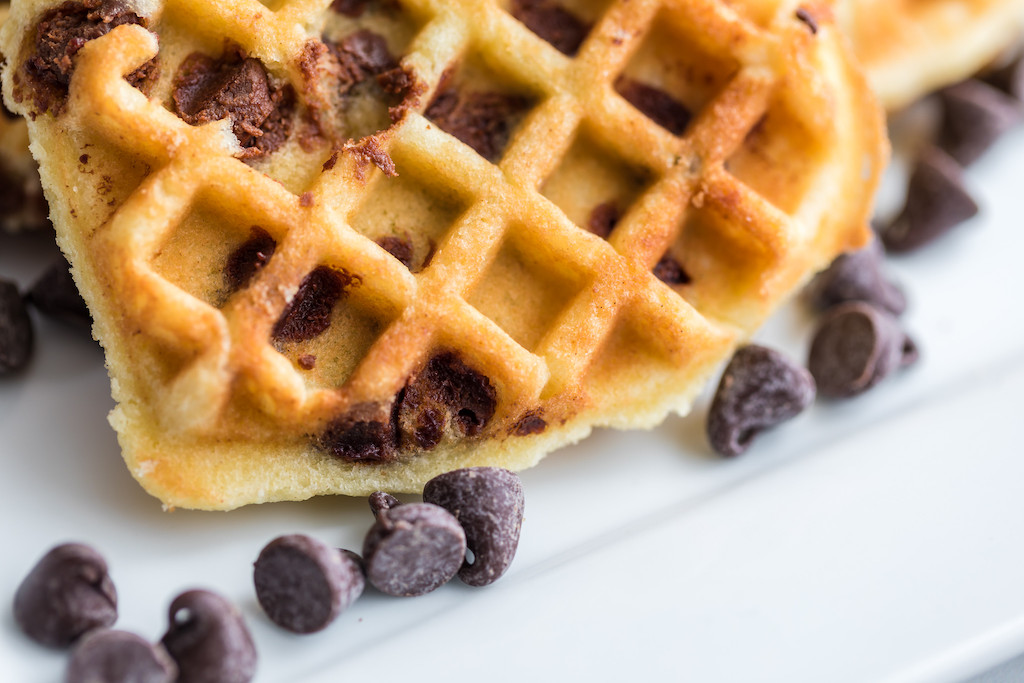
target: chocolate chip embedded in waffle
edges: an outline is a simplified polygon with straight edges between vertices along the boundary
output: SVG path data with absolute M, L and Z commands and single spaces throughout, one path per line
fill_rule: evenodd
M 169 506 L 216 508 L 325 494 L 416 490 L 438 473 L 481 464 L 521 469 L 599 426 L 652 427 L 671 412 L 684 412 L 716 365 L 813 271 L 867 239 L 866 218 L 886 153 L 881 113 L 826 15 L 810 31 L 792 3 L 642 0 L 507 2 L 415 0 L 323 3 L 175 0 L 98 4 L 86 13 L 39 0 L 19 3 L 1 44 L 12 59 L 4 77 L 5 92 L 30 121 L 58 232 L 107 353 L 117 407 L 111 417 L 129 467 L 142 484 Z M 127 12 L 138 18 L 107 30 L 71 26 L 76 35 L 95 35 L 71 54 L 66 93 L 38 99 L 39 27 L 54 11 L 98 21 Z M 144 92 L 126 78 L 153 63 Z
M 1020 37 L 1024 27 L 1024 0 L 853 0 L 839 0 L 836 10 L 838 23 L 849 36 L 855 53 L 864 65 L 870 80 L 884 106 L 891 110 L 898 109 L 939 88 L 964 80 L 988 65 Z

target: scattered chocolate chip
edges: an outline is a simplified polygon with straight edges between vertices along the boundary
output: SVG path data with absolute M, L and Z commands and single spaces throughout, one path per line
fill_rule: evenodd
M 853 302 L 838 306 L 827 313 L 814 337 L 810 352 L 808 367 L 816 382 L 820 395 L 830 398 L 847 398 L 865 392 L 894 371 L 917 361 L 918 354 L 916 346 L 902 329 L 898 320 L 887 313 L 867 303 Z
M 371 403 L 358 405 L 332 421 L 318 438 L 319 447 L 335 457 L 352 462 L 388 462 L 395 458 L 396 443 L 393 418 L 389 412 L 382 407 Z
M 978 206 L 964 187 L 962 170 L 956 162 L 939 149 L 930 146 L 919 158 L 913 170 L 909 181 L 906 202 L 901 212 L 892 223 L 881 232 L 881 238 L 887 250 L 893 252 L 906 252 L 924 246 L 978 213 Z
M 175 683 L 178 673 L 177 666 L 162 646 L 152 644 L 135 634 L 119 630 L 100 629 L 92 632 L 82 638 L 71 654 L 65 677 L 65 683 Z
M 472 561 L 465 560 L 457 575 L 463 582 L 472 586 L 484 586 L 493 583 L 506 572 L 516 554 L 524 511 L 524 494 L 520 478 L 510 470 L 494 467 L 475 467 L 452 471 L 438 476 L 425 483 L 423 494 L 423 502 L 435 504 L 449 511 L 464 528 L 468 550 L 472 555 Z
M 252 638 L 239 611 L 226 599 L 215 593 L 203 590 L 190 590 L 173 599 L 169 609 L 169 627 L 161 642 L 179 667 L 178 683 L 248 683 L 256 673 L 257 655 Z
M 27 301 L 43 314 L 87 329 L 91 328 L 92 320 L 91 315 L 72 277 L 66 260 L 59 258 L 49 266 L 29 290 L 26 297 Z
M 1019 101 L 1001 92 L 995 88 L 979 80 L 968 80 L 944 89 L 939 93 L 943 108 L 943 119 L 938 140 L 938 145 L 962 166 L 968 166 L 982 156 L 997 139 L 1024 120 L 1024 105 Z
M 637 109 L 657 124 L 675 135 L 682 135 L 687 128 L 692 117 L 691 111 L 666 92 L 662 90 L 621 75 L 616 81 L 615 88 L 619 94 Z
M 117 596 L 115 588 L 108 574 L 106 561 L 98 552 L 86 545 L 71 543 L 57 546 L 44 555 L 19 586 L 14 597 L 14 618 L 21 628 L 32 640 L 51 647 L 67 647 L 90 630 L 111 626 L 117 620 Z
M 813 402 L 815 395 L 815 383 L 810 373 L 775 350 L 756 345 L 748 345 L 737 350 L 723 374 L 708 413 L 706 429 L 710 445 L 716 453 L 726 456 L 739 455 L 748 449 L 757 434 L 796 416 Z
M 254 565 L 254 584 L 258 601 L 269 618 L 277 625 L 292 632 L 305 634 L 322 630 L 333 621 L 361 595 L 365 584 L 364 576 L 358 565 L 336 549 L 308 536 L 296 534 L 278 537 L 265 546 Z
M 620 211 L 614 202 L 606 202 L 596 206 L 591 212 L 587 222 L 587 229 L 594 234 L 604 239 L 608 239 L 612 231 L 620 219 Z
M 901 288 L 889 280 L 883 272 L 884 252 L 880 241 L 876 239 L 863 249 L 837 257 L 829 267 L 820 273 L 808 284 L 805 294 L 810 304 L 819 310 L 826 310 L 838 304 L 850 301 L 864 301 L 877 306 L 894 315 L 901 315 L 906 308 L 906 300 Z
M 819 27 L 816 19 L 806 8 L 801 7 L 796 10 L 796 17 L 801 21 L 807 25 L 812 34 L 817 34 Z
M 296 293 L 273 328 L 272 337 L 276 343 L 305 341 L 317 337 L 330 327 L 332 313 L 335 305 L 345 293 L 346 289 L 359 280 L 346 271 L 325 266 L 319 266 L 309 273 L 302 281 Z
M 451 87 L 440 91 L 424 114 L 440 128 L 471 147 L 484 158 L 495 163 L 499 160 L 507 144 L 516 119 L 525 112 L 529 104 L 527 98 L 495 92 L 461 92 Z
M 258 226 L 251 226 L 249 238 L 235 249 L 228 258 L 225 270 L 225 278 L 231 293 L 247 286 L 254 275 L 269 262 L 276 249 L 276 242 L 270 234 Z
M 413 259 L 413 247 L 408 238 L 402 238 L 395 236 L 385 236 L 378 239 L 376 243 L 382 248 L 388 252 L 411 271 Z
M 690 283 L 691 279 L 678 261 L 670 255 L 666 253 L 653 268 L 653 273 L 655 277 L 669 285 L 684 285 Z
M 8 280 L 0 279 L 0 376 L 17 372 L 26 367 L 32 355 L 34 338 L 33 326 L 27 311 L 24 300 L 16 284 Z
M 381 511 L 365 539 L 363 549 L 368 581 L 380 591 L 393 596 L 408 597 L 421 595 L 433 591 L 454 577 L 462 565 L 466 550 L 466 535 L 459 523 L 450 513 L 438 506 L 427 503 L 412 503 Z
M 544 419 L 534 412 L 528 412 L 521 417 L 513 426 L 511 432 L 517 436 L 525 436 L 543 433 L 547 427 L 547 423 Z
M 352 18 L 357 18 L 362 15 L 370 1 L 368 0 L 334 0 L 331 5 L 331 10 Z
M 368 501 L 371 511 L 376 519 L 381 511 L 393 508 L 401 504 L 399 500 L 394 496 L 383 491 L 377 491 L 368 496 Z
M 544 40 L 548 42 L 561 52 L 569 56 L 575 56 L 591 27 L 559 4 L 548 0 L 513 0 L 511 4 L 511 13 L 531 30 Z

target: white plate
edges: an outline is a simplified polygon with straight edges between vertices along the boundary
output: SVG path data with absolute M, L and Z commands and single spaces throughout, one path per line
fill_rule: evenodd
M 703 438 L 704 398 L 690 420 L 673 419 L 652 433 L 603 432 L 523 473 L 528 505 L 518 557 L 506 577 L 488 589 L 472 589 L 455 582 L 421 599 L 396 599 L 369 592 L 321 634 L 299 637 L 278 630 L 260 613 L 251 588 L 251 563 L 265 543 L 281 533 L 302 532 L 357 551 L 371 519 L 365 500 L 340 498 L 246 508 L 232 513 L 165 512 L 130 479 L 104 416 L 112 406 L 101 352 L 83 336 L 37 316 L 38 352 L 26 376 L 0 381 L 0 514 L 5 532 L 0 571 L 0 679 L 28 683 L 60 681 L 66 656 L 33 645 L 16 630 L 8 605 L 21 578 L 49 546 L 72 539 L 92 544 L 107 556 L 120 596 L 120 626 L 156 640 L 165 627 L 167 605 L 180 590 L 198 586 L 219 590 L 240 605 L 258 642 L 260 683 L 362 677 L 440 680 L 471 671 L 490 680 L 555 679 L 632 680 L 656 675 L 700 681 L 953 681 L 1024 651 L 1024 457 L 1020 429 L 1024 404 L 1024 187 L 1024 130 L 1007 138 L 968 174 L 984 213 L 939 243 L 890 264 L 912 300 L 904 321 L 922 347 L 922 362 L 859 399 L 817 407 L 760 439 L 751 452 L 729 462 L 711 456 Z M 53 253 L 45 238 L 0 238 L 0 273 L 28 285 Z M 759 337 L 802 360 L 814 320 L 799 306 L 790 306 Z

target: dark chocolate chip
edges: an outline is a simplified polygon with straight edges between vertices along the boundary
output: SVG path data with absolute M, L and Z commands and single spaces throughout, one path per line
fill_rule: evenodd
M 331 10 L 352 18 L 357 18 L 362 15 L 370 1 L 368 0 L 334 0 L 331 5 Z
M 591 212 L 587 222 L 587 229 L 594 234 L 605 239 L 609 237 L 613 229 L 620 219 L 620 213 L 618 208 L 614 202 L 606 202 L 596 206 Z
M 805 23 L 812 34 L 817 34 L 819 27 L 817 20 L 807 9 L 801 7 L 797 9 L 795 14 L 797 19 Z
M 968 80 L 944 89 L 939 93 L 943 107 L 943 120 L 938 139 L 939 146 L 962 166 L 968 166 L 982 156 L 997 139 L 1024 120 L 1024 104 L 979 80 Z
M 514 120 L 524 113 L 529 104 L 527 99 L 519 96 L 493 92 L 461 92 L 451 87 L 439 92 L 424 114 L 444 131 L 468 145 L 484 158 L 494 162 L 498 161 L 509 140 Z
M 977 214 L 978 206 L 965 188 L 960 166 L 944 152 L 931 146 L 923 152 L 914 168 L 909 181 L 906 202 L 901 212 L 891 224 L 882 230 L 881 237 L 887 250 L 893 252 L 905 252 L 919 248 L 942 236 L 958 225 Z
M 691 279 L 678 261 L 670 255 L 666 253 L 653 268 L 653 273 L 655 277 L 669 285 L 684 285 L 690 283 Z
M 343 93 L 370 78 L 390 71 L 398 66 L 397 62 L 390 52 L 385 37 L 363 28 L 347 36 L 340 43 L 328 45 L 340 64 L 339 82 Z
M 547 422 L 535 412 L 528 412 L 521 417 L 513 426 L 511 432 L 517 436 L 525 436 L 539 434 L 544 432 L 547 426 Z
M 254 275 L 269 262 L 276 249 L 276 242 L 271 235 L 259 226 L 251 226 L 249 238 L 235 249 L 228 258 L 225 270 L 225 277 L 230 291 L 234 292 L 247 286 Z
M 815 382 L 809 372 L 774 350 L 759 345 L 748 345 L 737 350 L 724 372 L 709 410 L 706 427 L 709 443 L 715 452 L 725 456 L 735 456 L 747 450 L 757 434 L 796 416 L 813 402 L 815 395 Z
M 615 89 L 619 94 L 637 109 L 657 124 L 675 135 L 683 135 L 693 117 L 691 111 L 665 91 L 621 75 L 615 83 Z
M 258 601 L 269 618 L 280 627 L 296 633 L 310 633 L 322 630 L 351 605 L 362 593 L 365 583 L 362 571 L 354 561 L 336 549 L 308 536 L 295 534 L 276 538 L 263 549 L 254 565 L 254 584 Z
M 389 411 L 376 404 L 367 403 L 358 405 L 332 421 L 318 438 L 319 446 L 332 455 L 341 459 L 352 462 L 388 462 L 395 458 L 396 443 L 393 419 Z
M 807 286 L 806 296 L 810 304 L 820 310 L 824 311 L 838 304 L 850 301 L 864 301 L 875 305 L 895 315 L 901 315 L 906 307 L 906 300 L 901 288 L 889 280 L 883 272 L 884 252 L 880 241 L 876 239 L 861 250 L 840 256 L 834 260 L 830 267 L 816 276 Z
M 26 367 L 32 355 L 34 338 L 33 325 L 26 309 L 25 302 L 15 282 L 0 279 L 0 376 L 17 372 Z
M 273 328 L 272 339 L 277 343 L 305 341 L 317 337 L 330 327 L 333 309 L 348 287 L 359 279 L 345 271 L 320 265 L 307 275 L 300 284 L 298 290 Z
M 193 590 L 180 594 L 171 604 L 169 610 L 169 627 L 161 642 L 179 667 L 178 683 L 247 683 L 254 677 L 257 663 L 257 653 L 251 636 L 239 611 L 226 599 L 215 593 L 203 590 Z
M 14 617 L 24 632 L 35 641 L 51 647 L 67 647 L 90 630 L 111 626 L 117 620 L 117 596 L 115 588 L 108 574 L 106 561 L 98 552 L 86 545 L 71 543 L 52 548 L 33 568 L 16 591 L 14 599 Z
M 383 491 L 377 491 L 369 495 L 368 501 L 371 511 L 376 519 L 381 511 L 393 508 L 401 504 L 399 500 L 394 496 Z
M 511 4 L 511 13 L 532 31 L 567 56 L 575 56 L 591 27 L 558 3 L 547 0 L 514 0 Z
M 423 500 L 448 510 L 459 522 L 465 531 L 468 550 L 472 553 L 472 562 L 468 557 L 458 572 L 459 579 L 470 586 L 483 586 L 493 583 L 506 572 L 516 554 L 524 511 L 524 494 L 520 478 L 510 470 L 494 467 L 473 467 L 445 473 L 428 481 L 424 488 Z
M 91 315 L 72 277 L 66 260 L 59 258 L 48 267 L 27 293 L 27 301 L 43 314 L 87 329 L 91 328 L 92 322 Z
M 413 247 L 410 241 L 406 238 L 402 238 L 395 236 L 385 236 L 378 239 L 376 243 L 393 256 L 407 268 L 412 271 L 413 255 Z
M 68 665 L 65 679 L 65 683 L 175 683 L 178 673 L 177 666 L 162 646 L 152 644 L 137 635 L 125 631 L 102 629 L 94 631 L 83 637 L 72 652 Z
M 863 393 L 899 368 L 909 365 L 918 359 L 917 347 L 902 329 L 898 320 L 887 313 L 867 303 L 853 302 L 838 306 L 827 313 L 813 339 L 809 357 L 808 367 L 816 382 L 820 395 L 830 398 L 847 398 Z
M 339 549 L 339 552 L 355 564 L 365 579 L 366 571 L 365 564 L 361 555 L 349 549 Z
M 365 539 L 363 549 L 368 581 L 376 588 L 386 594 L 403 597 L 418 596 L 435 590 L 456 575 L 463 563 L 466 550 L 466 535 L 459 523 L 450 513 L 438 506 L 427 503 L 411 503 L 381 511 Z

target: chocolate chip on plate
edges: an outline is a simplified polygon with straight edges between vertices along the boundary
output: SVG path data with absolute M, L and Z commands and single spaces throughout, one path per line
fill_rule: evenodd
M 65 683 L 174 683 L 177 679 L 177 666 L 162 646 L 152 644 L 135 634 L 119 630 L 100 629 L 92 632 L 81 639 L 72 652 L 66 672 Z
M 855 396 L 868 390 L 894 371 L 916 362 L 918 355 L 916 345 L 905 333 L 896 318 L 870 304 L 856 302 L 839 305 L 827 313 L 813 339 L 809 357 L 808 367 L 816 382 L 821 395 L 830 398 L 843 398 Z
M 117 620 L 117 596 L 104 559 L 96 550 L 83 544 L 70 543 L 56 546 L 43 556 L 22 582 L 15 593 L 13 609 L 15 620 L 24 632 L 35 641 L 51 647 L 67 647 L 87 632 L 94 629 L 111 626 Z
M 395 507 L 401 504 L 399 500 L 394 496 L 383 491 L 377 491 L 369 495 L 368 502 L 371 510 L 375 518 L 378 517 L 381 511 Z
M 943 89 L 940 93 L 944 113 L 938 143 L 951 157 L 963 166 L 967 166 L 982 156 L 997 139 L 1024 120 L 1024 105 L 1018 100 L 979 80 L 971 79 Z
M 68 262 L 64 258 L 59 258 L 50 265 L 28 291 L 26 300 L 45 315 L 88 329 L 93 325 L 91 315 L 71 275 Z
M 257 598 L 268 617 L 279 626 L 295 633 L 311 633 L 322 630 L 355 601 L 364 589 L 365 581 L 362 571 L 357 563 L 337 549 L 305 535 L 294 534 L 276 538 L 263 549 L 254 565 L 254 581 Z
M 24 368 L 28 363 L 32 354 L 34 336 L 32 324 L 23 299 L 15 283 L 0 278 L 0 376 L 16 372 Z
M 458 573 L 459 578 L 468 585 L 483 586 L 492 583 L 502 576 L 510 565 L 516 553 L 524 511 L 524 494 L 520 478 L 510 470 L 494 467 L 473 467 L 453 471 L 437 476 L 426 483 L 423 493 L 424 502 L 435 504 L 449 511 L 459 522 L 465 531 L 467 547 L 472 555 L 472 561 L 467 557 Z
M 454 577 L 464 562 L 466 550 L 466 535 L 460 524 L 450 513 L 439 506 L 427 503 L 411 503 L 381 511 L 364 541 L 363 554 L 368 580 L 375 588 L 389 595 L 408 597 L 422 595 L 436 589 Z
M 724 371 L 710 408 L 706 425 L 709 442 L 714 451 L 724 456 L 735 456 L 747 450 L 758 433 L 796 416 L 813 402 L 815 395 L 815 383 L 809 372 L 775 350 L 752 344 L 738 349 Z
M 808 284 L 805 294 L 809 303 L 820 311 L 848 301 L 864 301 L 880 307 L 895 315 L 901 315 L 906 308 L 906 299 L 901 288 L 889 280 L 884 273 L 884 249 L 877 239 L 859 251 L 841 255 L 833 261 L 829 268 L 819 274 Z
M 910 251 L 925 245 L 946 233 L 954 227 L 977 214 L 978 206 L 965 189 L 961 167 L 944 152 L 935 147 L 929 147 L 922 154 L 912 171 L 908 186 L 906 202 L 902 211 L 890 225 L 882 229 L 881 238 L 887 250 L 893 252 L 903 252 Z
M 172 601 L 169 610 L 169 627 L 161 642 L 179 667 L 178 683 L 248 683 L 255 675 L 257 656 L 252 638 L 239 611 L 221 595 L 205 590 L 191 590 L 180 595 Z

